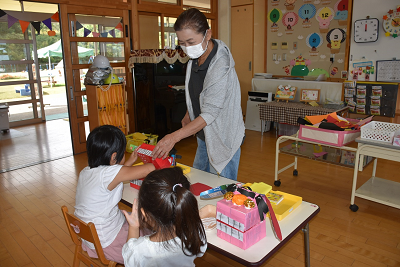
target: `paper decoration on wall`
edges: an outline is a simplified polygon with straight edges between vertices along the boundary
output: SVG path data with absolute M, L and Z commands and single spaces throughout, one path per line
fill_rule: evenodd
M 324 5 L 329 5 L 331 2 L 331 0 L 322 0 L 321 4 Z
M 372 61 L 359 61 L 357 62 L 352 63 L 354 64 L 350 64 L 350 75 L 349 79 L 351 76 L 353 80 L 365 81 L 369 81 L 370 79 L 370 75 L 374 74 L 375 67 L 374 66 L 374 62 Z
M 341 43 L 343 43 L 346 38 L 346 34 L 344 30 L 339 28 L 333 28 L 335 29 L 331 29 L 327 34 L 326 37 L 327 43 L 328 41 L 327 47 L 331 49 L 331 53 L 334 54 L 339 53 L 340 51 Z
M 338 72 L 338 68 L 337 67 L 333 67 L 331 71 L 331 77 L 337 74 Z
M 277 32 L 279 28 L 278 24 L 276 23 L 279 22 L 282 18 L 282 13 L 280 9 L 276 9 L 276 8 L 270 11 L 268 15 L 268 19 L 271 23 L 272 22 L 271 28 L 271 32 Z
M 295 26 L 297 24 L 298 20 L 298 16 L 296 13 L 292 12 L 289 12 L 285 14 L 282 19 L 282 23 L 286 26 L 286 31 L 285 29 L 286 34 L 292 34 L 293 32 L 293 26 Z
M 302 57 L 302 55 L 300 55 L 295 59 L 291 60 L 290 65 L 293 66 L 291 70 L 291 76 L 307 76 L 309 72 L 309 70 L 307 66 L 311 64 L 311 61 Z
M 320 68 L 315 68 L 311 70 L 308 74 L 308 76 L 318 76 L 322 74 L 326 75 L 325 76 L 325 77 L 329 77 L 329 73 L 324 69 Z
M 285 73 L 287 74 L 285 75 L 290 75 L 290 65 L 288 65 L 281 68 L 284 69 Z
M 338 0 L 334 6 L 335 15 L 333 19 L 338 20 L 338 24 L 342 26 L 345 25 L 347 25 L 348 11 L 348 0 Z
M 311 0 L 303 0 L 304 3 L 311 3 L 313 1 Z
M 271 0 L 271 4 L 272 6 L 276 6 L 279 5 L 280 0 Z
M 296 0 L 286 0 L 284 6 L 285 4 L 286 9 L 289 10 L 293 10 L 295 6 L 294 3 L 295 5 Z
M 319 23 L 320 33 L 325 33 L 329 31 L 329 27 L 330 23 L 333 18 L 333 14 L 334 12 L 332 8 L 328 7 L 323 7 L 317 11 L 316 19 Z
M 323 40 L 322 36 L 318 33 L 311 33 L 311 34 L 307 36 L 306 41 L 307 46 L 311 48 L 311 51 L 309 51 L 309 55 L 312 56 L 318 56 L 318 52 L 317 48 L 321 46 L 323 42 Z
M 304 27 L 302 28 L 307 28 L 311 27 L 311 19 L 315 16 L 316 12 L 316 8 L 314 5 L 310 4 L 305 4 L 301 6 L 298 12 L 299 17 L 303 20 L 302 26 Z

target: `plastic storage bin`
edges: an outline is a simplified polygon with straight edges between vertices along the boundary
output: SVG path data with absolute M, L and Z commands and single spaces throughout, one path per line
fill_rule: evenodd
M 396 131 L 396 130 L 400 129 L 400 124 L 381 122 L 377 121 L 373 121 L 361 127 L 361 138 L 363 139 L 367 139 L 371 140 L 384 142 L 388 143 L 392 143 L 393 142 L 393 138 Z
M 4 105 L 0 104 L 0 131 L 6 132 L 9 131 L 9 124 L 8 109 L 8 105 Z
M 144 143 L 152 145 L 156 145 L 157 143 L 158 135 L 149 134 L 145 134 L 137 132 L 134 133 L 126 136 L 127 143 L 126 148 L 126 152 L 131 153 L 132 153 L 134 149 Z

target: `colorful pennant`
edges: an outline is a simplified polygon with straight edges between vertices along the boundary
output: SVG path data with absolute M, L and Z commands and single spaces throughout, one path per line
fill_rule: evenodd
M 51 32 L 52 30 L 51 18 L 49 18 L 47 19 L 42 21 L 49 29 Z
M 91 31 L 85 28 L 84 29 L 84 37 L 87 37 L 91 32 Z
M 0 18 L 6 15 L 6 13 L 2 10 L 0 8 Z
M 100 35 L 101 34 L 93 31 L 92 34 L 93 37 L 99 37 Z
M 20 25 L 23 33 L 25 32 L 28 27 L 30 23 L 31 22 L 19 20 Z
M 52 15 L 51 19 L 55 20 L 55 21 L 59 22 L 59 13 L 57 12 L 53 15 Z
M 115 37 L 115 29 L 113 29 L 109 31 L 109 33 L 114 39 Z
M 123 27 L 121 23 L 122 22 L 118 23 L 118 25 L 114 28 L 120 31 L 123 31 Z
M 8 16 L 8 28 L 12 27 L 18 20 L 18 19 L 9 15 Z
M 31 22 L 30 22 L 35 29 L 38 35 L 39 33 L 40 35 L 40 23 L 42 22 L 38 21 L 33 21 Z
M 76 30 L 78 30 L 82 28 L 84 28 L 82 24 L 78 21 L 76 21 Z

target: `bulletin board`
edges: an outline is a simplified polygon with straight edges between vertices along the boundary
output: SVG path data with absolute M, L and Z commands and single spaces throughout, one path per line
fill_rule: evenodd
M 377 72 L 377 81 L 386 82 L 400 82 L 400 60 L 382 60 L 376 62 L 377 68 L 376 66 Z
M 267 28 L 266 26 L 267 38 L 266 48 L 267 54 L 267 71 L 276 75 L 297 76 L 301 76 L 325 74 L 326 77 L 337 78 L 341 78 L 346 64 L 346 42 L 348 41 L 347 28 L 350 13 L 348 0 L 268 0 L 267 17 Z

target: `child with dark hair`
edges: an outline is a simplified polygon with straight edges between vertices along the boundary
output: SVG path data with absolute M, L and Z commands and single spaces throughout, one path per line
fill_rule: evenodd
M 184 175 L 181 168 L 176 167 L 166 169 L 153 171 L 144 179 L 139 192 L 138 200 L 134 201 L 131 215 L 123 211 L 129 224 L 128 240 L 124 246 L 122 251 L 126 266 L 138 267 L 143 266 L 194 266 L 194 259 L 203 255 L 207 247 L 206 237 L 204 228 L 200 218 L 197 201 L 195 197 L 190 191 L 190 183 Z M 146 236 L 139 237 L 139 228 L 144 229 L 151 229 L 153 234 Z
M 123 214 L 118 208 L 118 204 L 122 197 L 123 186 L 122 182 L 142 178 L 155 169 L 154 164 L 146 164 L 139 166 L 132 166 L 137 159 L 137 151 L 133 152 L 129 159 L 125 161 L 125 154 L 126 140 L 125 136 L 121 130 L 114 126 L 109 125 L 106 125 L 95 128 L 89 135 L 87 139 L 87 148 L 88 162 L 89 166 L 85 167 L 80 173 L 76 193 L 75 215 L 86 223 L 90 222 L 94 222 L 105 255 L 108 260 L 112 260 L 119 263 L 123 263 L 122 250 L 122 246 L 125 244 L 128 233 L 128 225 Z M 83 240 L 83 249 L 88 252 L 90 257 L 97 258 L 97 254 L 92 243 Z

